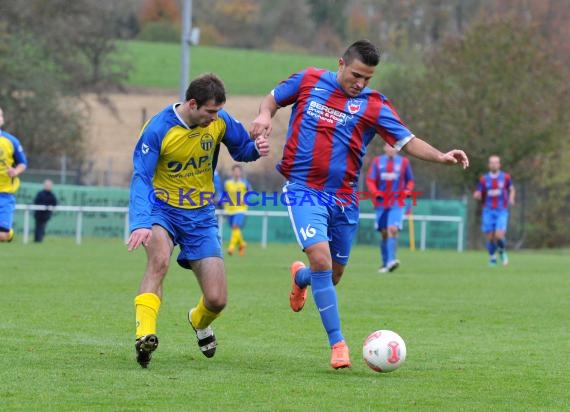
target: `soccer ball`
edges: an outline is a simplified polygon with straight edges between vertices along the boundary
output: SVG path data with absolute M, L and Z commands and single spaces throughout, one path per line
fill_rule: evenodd
M 364 342 L 363 347 L 363 358 L 367 365 L 374 371 L 384 373 L 393 371 L 397 369 L 404 363 L 406 356 L 406 346 L 404 340 L 395 332 L 388 330 L 378 330 L 369 335 Z

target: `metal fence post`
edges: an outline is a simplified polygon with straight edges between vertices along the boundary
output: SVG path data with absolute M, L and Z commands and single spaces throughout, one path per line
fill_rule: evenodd
M 463 251 L 464 231 L 464 226 L 463 219 L 459 222 L 458 223 L 458 243 L 457 250 L 458 252 L 462 252 Z
M 261 242 L 261 246 L 264 250 L 265 249 L 267 248 L 268 222 L 268 215 L 266 212 L 262 217 L 262 223 Z
M 27 244 L 29 241 L 29 236 L 30 216 L 30 211 L 27 207 L 24 211 L 23 235 L 23 236 L 22 240 L 23 244 Z
M 81 208 L 79 208 L 77 212 L 76 223 L 76 245 L 80 245 L 82 241 L 82 228 L 83 212 Z
M 125 214 L 125 219 L 124 234 L 124 238 L 125 244 L 128 240 L 130 235 L 129 226 L 129 214 L 128 210 Z

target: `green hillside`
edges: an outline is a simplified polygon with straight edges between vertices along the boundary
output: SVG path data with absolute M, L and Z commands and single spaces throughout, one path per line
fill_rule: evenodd
M 222 77 L 230 94 L 238 95 L 263 95 L 273 88 L 279 81 L 287 77 L 292 73 L 309 66 L 321 67 L 335 70 L 337 65 L 337 58 L 310 55 L 266 52 L 267 51 L 197 46 L 191 48 L 191 77 L 207 72 L 214 72 Z M 152 87 L 174 89 L 178 88 L 180 74 L 180 48 L 179 44 L 133 41 L 120 43 L 120 53 L 125 53 L 132 58 L 134 67 L 127 84 L 131 86 Z M 380 73 L 393 68 L 393 66 L 383 65 Z

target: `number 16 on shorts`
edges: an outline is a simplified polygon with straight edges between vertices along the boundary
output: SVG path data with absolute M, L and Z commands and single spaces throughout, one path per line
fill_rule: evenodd
M 305 227 L 301 227 L 299 230 L 299 232 L 303 239 L 303 241 L 307 241 L 310 238 L 314 237 L 316 234 L 316 230 L 317 229 L 313 228 L 310 224 Z

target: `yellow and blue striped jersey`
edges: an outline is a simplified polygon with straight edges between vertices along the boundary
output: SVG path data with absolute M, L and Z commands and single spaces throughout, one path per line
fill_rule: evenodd
M 185 124 L 176 111 L 177 103 L 164 109 L 156 115 L 144 126 L 134 151 L 133 162 L 133 175 L 130 188 L 129 218 L 131 231 L 138 228 L 151 228 L 150 214 L 154 204 L 165 203 L 173 207 L 185 209 L 192 209 L 204 206 L 214 199 L 214 189 L 213 176 L 221 143 L 225 144 L 232 158 L 237 161 L 252 161 L 259 158 L 259 154 L 245 127 L 224 110 L 219 111 L 217 120 L 204 127 L 197 126 L 192 128 Z
M 0 193 L 16 193 L 20 185 L 20 180 L 17 176 L 13 178 L 8 175 L 8 168 L 17 166 L 19 164 L 23 164 L 27 165 L 26 155 L 20 142 L 16 137 L 0 129 Z
M 248 209 L 246 201 L 243 200 L 246 193 L 251 190 L 251 186 L 247 180 L 243 178 L 236 180 L 232 178 L 225 181 L 224 186 L 224 191 L 227 197 L 223 203 L 225 214 L 231 215 L 239 213 L 244 213 Z

